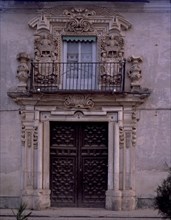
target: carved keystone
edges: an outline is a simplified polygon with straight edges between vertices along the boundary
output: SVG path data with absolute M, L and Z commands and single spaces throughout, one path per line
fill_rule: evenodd
M 21 90 L 26 90 L 27 83 L 29 76 L 29 70 L 28 63 L 30 59 L 29 55 L 27 53 L 23 52 L 19 53 L 17 56 L 17 60 L 18 60 L 20 64 L 18 65 L 17 72 L 17 77 L 19 80 L 18 89 Z
M 139 65 L 142 61 L 143 61 L 141 57 L 138 57 L 132 56 L 128 58 L 128 63 L 129 61 L 132 65 L 129 71 L 128 72 L 128 77 L 130 78 L 131 82 L 131 91 L 139 91 L 141 89 L 140 80 L 142 78 L 141 69 Z

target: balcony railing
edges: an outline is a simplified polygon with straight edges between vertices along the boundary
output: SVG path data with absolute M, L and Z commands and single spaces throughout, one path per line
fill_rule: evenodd
M 120 62 L 107 62 L 85 63 L 68 63 L 46 62 L 47 63 L 39 62 L 31 62 L 30 87 L 30 91 L 35 93 L 40 92 L 48 93 L 65 92 L 107 92 L 120 92 L 118 93 L 124 92 L 125 76 L 125 61 Z

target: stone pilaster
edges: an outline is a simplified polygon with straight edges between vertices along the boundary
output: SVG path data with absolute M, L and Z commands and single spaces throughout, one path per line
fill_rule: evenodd
M 26 106 L 26 109 L 22 111 L 22 130 L 23 156 L 22 154 L 23 160 L 23 184 L 22 197 L 22 201 L 27 204 L 27 207 L 33 209 L 37 209 L 37 210 L 46 208 L 50 206 L 50 190 L 46 188 L 43 188 L 43 169 L 42 164 L 43 166 L 42 145 L 42 125 L 39 121 L 39 112 L 34 111 L 34 108 L 30 106 Z
M 135 169 L 135 158 L 136 130 L 136 115 L 135 108 L 133 107 L 128 107 L 124 109 L 124 132 L 123 130 L 124 135 L 123 148 L 122 152 L 123 156 L 123 160 L 124 162 L 122 168 L 122 210 L 131 210 L 135 209 L 136 204 L 135 189 L 134 183 Z
M 113 123 L 109 122 L 109 149 L 110 149 L 111 146 L 112 151 L 109 150 L 109 164 L 113 172 L 112 179 L 113 177 L 113 181 L 110 182 L 113 184 L 111 184 L 106 193 L 106 209 L 119 211 L 120 209 L 121 211 L 122 201 L 122 194 L 120 190 L 119 189 L 119 147 L 119 123 Z M 117 114 L 119 115 L 118 117 L 120 120 L 120 113 Z

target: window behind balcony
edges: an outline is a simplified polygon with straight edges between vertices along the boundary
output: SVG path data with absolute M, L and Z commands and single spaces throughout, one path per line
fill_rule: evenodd
M 63 88 L 68 89 L 75 89 L 86 90 L 95 89 L 97 86 L 97 73 L 96 54 L 96 38 L 94 37 L 84 37 L 66 36 L 68 37 L 63 37 L 63 59 L 64 63 L 63 70 Z

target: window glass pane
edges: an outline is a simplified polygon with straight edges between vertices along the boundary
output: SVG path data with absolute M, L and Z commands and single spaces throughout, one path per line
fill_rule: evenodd
M 67 62 L 78 62 L 78 57 L 79 59 L 78 52 L 78 43 L 76 42 L 68 42 L 67 45 Z
M 92 62 L 92 42 L 83 42 L 79 43 L 81 44 L 81 61 L 79 62 Z
M 66 62 L 64 65 L 64 71 L 63 75 L 64 77 L 63 84 L 64 82 L 64 87 L 70 89 L 91 89 L 96 87 L 97 81 L 96 60 L 96 42 L 92 41 L 84 41 L 79 39 L 78 41 L 64 40 L 64 62 Z

